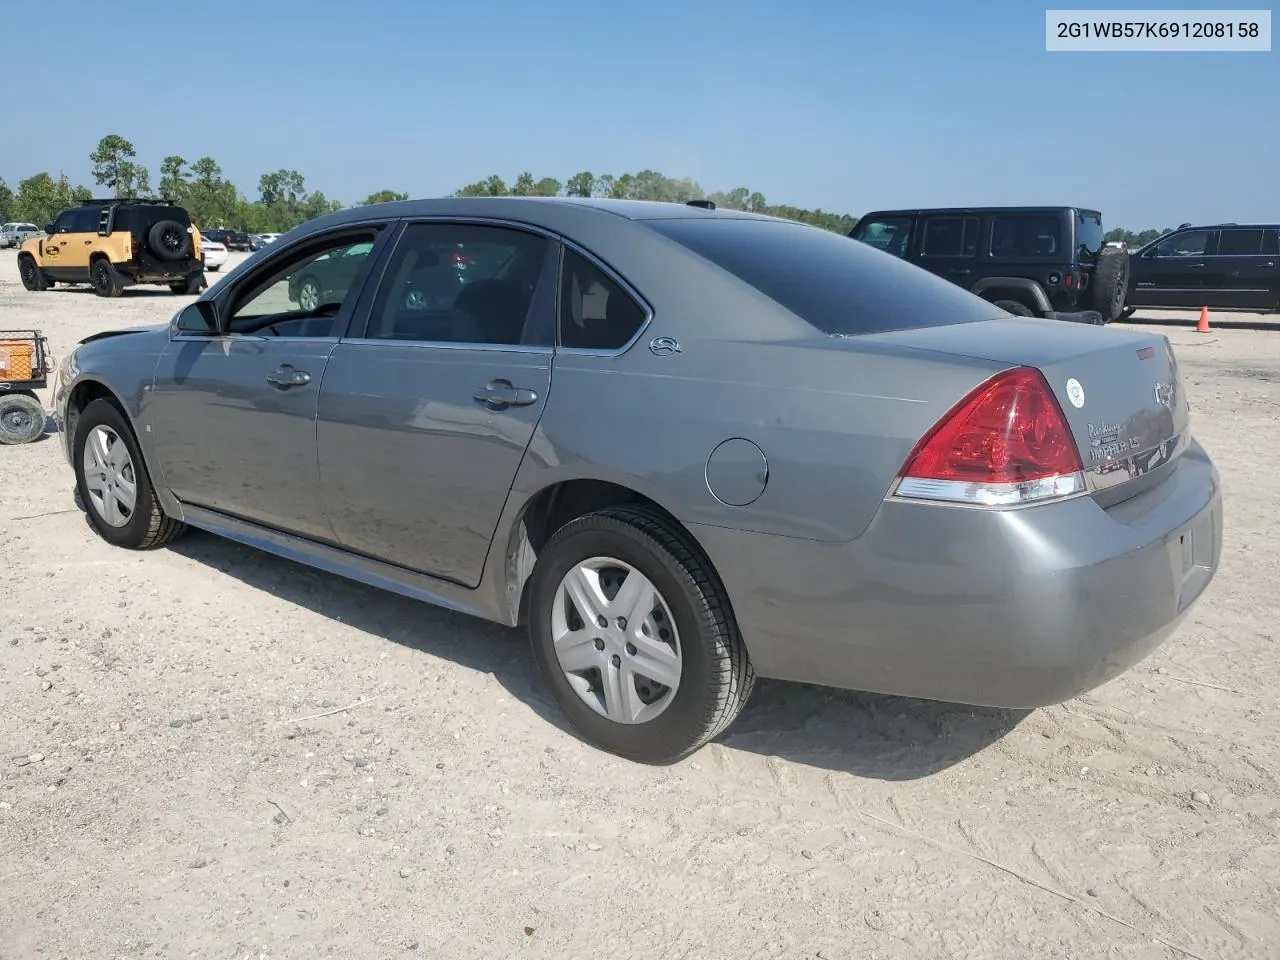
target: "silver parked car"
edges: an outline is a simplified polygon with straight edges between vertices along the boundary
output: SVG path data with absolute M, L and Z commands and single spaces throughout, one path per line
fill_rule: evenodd
M 134 550 L 164 544 L 190 525 L 357 580 L 529 631 L 535 660 L 560 706 L 590 742 L 634 760 L 666 764 L 690 753 L 731 725 L 760 676 L 965 703 L 1025 708 L 1066 700 L 1124 671 L 1168 637 L 1215 575 L 1223 542 L 1219 476 L 1190 431 L 1187 402 L 1171 345 L 1162 335 L 1011 316 L 957 286 L 859 242 L 790 221 L 689 205 L 535 198 L 454 198 L 368 206 L 309 220 L 242 264 L 162 328 L 102 333 L 81 343 L 61 366 L 54 404 L 87 518 L 105 541 Z M 296 300 L 302 276 L 322 278 L 305 307 Z
M 11 222 L 0 225 L 0 248 L 19 247 L 27 239 L 44 235 L 45 231 L 35 224 L 24 222 Z

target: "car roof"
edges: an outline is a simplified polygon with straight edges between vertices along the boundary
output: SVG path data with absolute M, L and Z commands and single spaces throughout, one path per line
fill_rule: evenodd
M 569 217 L 596 218 L 607 215 L 634 221 L 653 219 L 705 218 L 773 220 L 779 219 L 761 214 L 723 209 L 710 209 L 674 202 L 565 197 L 448 197 L 396 201 L 357 207 L 322 216 L 303 225 L 323 229 L 349 222 L 355 223 L 383 217 L 395 218 L 425 216 L 509 218 L 537 223 L 549 218 L 561 221 Z
M 993 214 L 1058 213 L 1066 211 L 1076 211 L 1080 213 L 1101 217 L 1100 211 L 1090 208 L 1066 205 L 1054 206 L 1050 204 L 1040 206 L 973 206 L 885 209 L 871 211 L 861 217 L 862 220 L 880 216 L 895 216 L 983 214 Z
M 1222 222 L 1209 224 L 1192 225 L 1176 228 L 1168 233 L 1184 232 L 1194 230 L 1215 230 L 1227 228 L 1248 229 L 1280 229 L 1280 223 L 1255 223 Z

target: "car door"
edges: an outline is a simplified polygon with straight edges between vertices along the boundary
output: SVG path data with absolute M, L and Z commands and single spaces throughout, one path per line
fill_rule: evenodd
M 1214 308 L 1254 310 L 1265 310 L 1275 305 L 1276 252 L 1274 246 L 1275 230 L 1266 230 L 1260 227 L 1224 227 L 1220 229 L 1216 254 L 1208 258 L 1205 305 Z M 1268 256 L 1264 248 L 1271 251 Z
M 947 215 L 931 215 L 922 218 L 921 240 L 917 263 L 929 271 L 967 288 L 974 283 L 974 269 L 978 250 L 979 218 L 975 216 Z
M 85 279 L 89 277 L 89 264 L 90 254 L 98 234 L 100 210 L 94 207 L 85 207 L 73 211 L 70 231 L 65 237 L 66 243 L 61 249 L 60 267 L 67 271 L 69 275 Z
M 320 397 L 318 420 L 319 469 L 324 502 L 336 536 L 347 548 L 403 567 L 470 586 L 478 585 L 495 529 L 517 471 L 544 408 L 551 380 L 557 244 L 545 236 L 507 225 L 437 221 L 408 222 L 394 247 L 375 295 L 365 296 L 358 322 L 332 353 Z
M 39 248 L 44 269 L 53 279 L 82 279 L 70 275 L 66 264 L 73 260 L 71 243 L 74 239 L 73 230 L 76 212 L 74 209 L 61 212 L 56 219 L 48 236 L 42 240 Z
M 157 363 L 150 412 L 154 444 L 166 485 L 184 502 L 313 539 L 334 541 L 321 501 L 316 458 L 317 396 L 330 356 L 346 328 L 372 262 L 368 255 L 345 291 L 334 291 L 332 300 L 308 311 L 289 299 L 291 281 L 318 258 L 361 243 L 374 245 L 386 224 L 339 228 L 295 245 L 267 259 L 212 299 L 219 328 L 210 329 L 198 304 L 185 309 L 174 322 L 170 342 Z
M 1200 307 L 1206 294 L 1208 259 L 1206 255 L 1216 241 L 1213 229 L 1190 229 L 1175 232 L 1147 248 L 1131 261 L 1131 293 L 1126 299 L 1126 305 L 1134 307 Z

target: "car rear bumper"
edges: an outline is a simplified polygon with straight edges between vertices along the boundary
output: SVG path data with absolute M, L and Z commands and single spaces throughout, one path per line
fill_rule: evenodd
M 1009 708 L 1031 708 L 1067 700 L 1128 670 L 1169 637 L 1213 578 L 1221 556 L 1223 511 L 1218 474 L 1202 448 L 1194 440 L 1163 483 L 1107 510 L 1088 497 L 1023 509 L 991 510 L 887 501 L 863 536 L 846 544 L 828 544 L 701 526 L 692 527 L 724 581 L 757 672 L 762 676 L 912 697 Z

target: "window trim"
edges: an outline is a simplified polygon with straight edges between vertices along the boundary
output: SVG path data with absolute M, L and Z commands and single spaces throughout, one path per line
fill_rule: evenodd
M 498 352 L 547 353 L 603 357 L 621 356 L 633 347 L 652 323 L 655 315 L 652 305 L 617 271 L 601 258 L 575 241 L 541 225 L 504 218 L 474 216 L 418 215 L 398 218 L 399 228 L 389 249 L 393 250 L 409 226 L 420 223 L 466 224 L 514 229 L 541 236 L 559 245 L 555 255 L 555 335 L 553 346 L 516 344 L 512 345 L 450 341 L 397 340 L 373 339 L 366 336 L 371 319 L 372 303 L 385 280 L 390 261 L 389 253 L 377 267 L 377 276 L 370 276 L 365 289 L 371 293 L 369 304 L 358 303 L 362 316 L 358 325 L 360 336 L 354 336 L 355 330 L 350 328 L 340 340 L 344 343 L 385 345 L 389 343 L 447 349 L 465 349 Z M 644 314 L 644 319 L 632 338 L 617 350 L 560 347 L 560 318 L 563 270 L 563 251 L 570 248 L 603 272 L 640 306 Z

